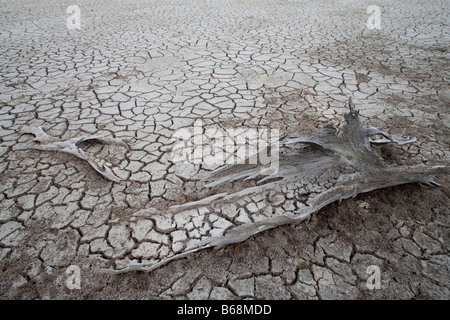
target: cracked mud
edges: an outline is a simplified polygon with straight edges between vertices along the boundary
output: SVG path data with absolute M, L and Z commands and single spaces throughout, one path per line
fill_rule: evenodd
M 21 3 L 2 2 L 0 91 L 0 294 L 3 299 L 59 298 L 248 299 L 376 299 L 449 298 L 449 202 L 448 175 L 436 178 L 442 187 L 430 188 L 412 184 L 372 192 L 326 206 L 305 222 L 264 231 L 237 245 L 200 251 L 151 271 L 117 275 L 97 274 L 98 269 L 121 269 L 130 264 L 151 262 L 178 250 L 191 241 L 227 230 L 229 221 L 211 213 L 173 219 L 153 218 L 136 220 L 136 213 L 145 208 L 180 204 L 205 198 L 210 192 L 200 180 L 216 168 L 204 165 L 175 164 L 169 160 L 173 133 L 180 128 L 190 128 L 198 118 L 208 125 L 279 128 L 282 134 L 311 134 L 325 124 L 341 125 L 347 99 L 352 95 L 365 123 L 396 134 L 406 127 L 408 135 L 418 138 L 414 144 L 382 147 L 384 160 L 400 165 L 448 165 L 449 152 L 448 21 L 449 10 L 447 2 L 420 2 L 412 8 L 407 1 L 382 2 L 382 29 L 369 31 L 365 25 L 368 2 L 264 1 L 230 1 L 166 2 L 76 1 L 82 12 L 82 30 L 67 30 L 65 11 L 72 1 L 50 2 L 25 1 Z M 123 140 L 131 150 L 125 152 L 122 146 L 83 142 L 77 146 L 102 163 L 88 163 L 65 153 L 36 150 L 32 136 L 21 131 L 26 126 L 41 128 L 58 141 L 87 136 L 98 136 Z M 222 210 L 234 221 L 254 218 L 244 213 L 261 210 L 264 195 L 238 212 L 232 205 Z M 295 205 L 293 191 L 286 187 L 270 200 L 277 209 L 288 211 Z M 80 267 L 81 290 L 70 290 L 66 285 L 68 266 Z M 381 271 L 381 289 L 367 289 L 368 267 L 375 264 Z M 121 182 L 108 181 L 92 168 L 106 166 Z

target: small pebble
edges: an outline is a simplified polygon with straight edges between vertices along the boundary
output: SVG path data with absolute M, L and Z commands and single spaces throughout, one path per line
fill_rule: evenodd
M 44 272 L 51 275 L 54 275 L 54 268 L 50 266 L 46 266 L 44 269 Z
M 404 237 L 408 237 L 410 235 L 410 231 L 408 227 L 404 226 L 402 226 L 399 230 L 400 234 Z
M 401 220 L 398 220 L 394 227 L 397 229 L 400 229 L 404 224 L 405 223 Z

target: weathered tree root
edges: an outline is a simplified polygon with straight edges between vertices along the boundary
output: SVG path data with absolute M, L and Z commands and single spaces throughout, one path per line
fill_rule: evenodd
M 40 142 L 40 145 L 33 148 L 46 151 L 52 151 L 68 153 L 88 162 L 95 171 L 96 171 L 106 179 L 117 183 L 121 181 L 108 166 L 106 163 L 98 163 L 93 158 L 88 156 L 78 145 L 83 142 L 92 141 L 108 145 L 116 145 L 121 146 L 129 150 L 128 145 L 120 139 L 97 136 L 93 136 L 74 138 L 66 140 L 59 140 L 46 134 L 41 127 L 24 126 L 21 132 L 32 134 L 35 136 L 34 141 Z
M 401 135 L 393 136 L 376 128 L 363 126 L 358 113 L 350 99 L 349 106 L 350 112 L 345 115 L 346 124 L 339 129 L 329 125 L 321 129 L 313 136 L 292 135 L 280 143 L 285 144 L 298 143 L 309 146 L 285 155 L 281 154 L 278 173 L 268 177 L 260 175 L 262 169 L 260 165 L 228 165 L 214 172 L 209 178 L 209 185 L 216 188 L 249 178 L 259 178 L 256 186 L 244 188 L 233 193 L 219 193 L 201 200 L 172 207 L 161 212 L 154 208 L 141 210 L 134 214 L 134 222 L 145 220 L 153 225 L 152 231 L 170 235 L 172 241 L 158 243 L 158 239 L 148 242 L 156 246 L 152 253 L 151 261 L 134 264 L 120 270 L 101 269 L 103 273 L 120 273 L 139 270 L 151 271 L 172 260 L 180 258 L 199 250 L 211 247 L 220 247 L 228 244 L 241 242 L 255 234 L 279 225 L 297 223 L 306 219 L 325 206 L 335 201 L 354 197 L 360 193 L 407 183 L 421 183 L 429 185 L 438 185 L 434 180 L 434 175 L 450 173 L 450 166 L 436 166 L 430 167 L 423 165 L 394 167 L 386 164 L 381 156 L 372 148 L 372 144 L 392 142 L 402 144 L 415 142 L 415 138 L 405 138 Z M 181 231 L 195 236 L 179 239 L 174 234 Z M 200 233 L 207 223 L 210 228 L 207 232 Z M 378 135 L 384 138 L 370 140 Z

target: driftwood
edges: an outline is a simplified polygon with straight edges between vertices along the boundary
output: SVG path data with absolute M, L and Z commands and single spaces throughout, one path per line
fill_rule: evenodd
M 105 178 L 109 180 L 117 183 L 121 181 L 108 166 L 107 164 L 101 161 L 97 162 L 93 157 L 91 157 L 78 146 L 80 143 L 90 141 L 108 145 L 116 145 L 121 146 L 129 150 L 128 145 L 120 139 L 107 137 L 95 136 L 82 137 L 65 140 L 59 140 L 46 134 L 41 127 L 24 126 L 21 132 L 33 134 L 35 137 L 34 141 L 38 142 L 41 144 L 33 148 L 45 151 L 52 151 L 68 153 L 88 162 L 91 166 L 91 167 Z
M 428 185 L 438 185 L 434 180 L 435 174 L 448 174 L 450 170 L 449 166 L 392 166 L 387 164 L 372 145 L 392 142 L 400 145 L 415 142 L 416 138 L 409 138 L 402 135 L 391 135 L 376 128 L 363 125 L 350 98 L 349 105 L 350 112 L 345 115 L 346 124 L 339 129 L 329 125 L 321 129 L 314 136 L 292 135 L 284 138 L 279 144 L 284 145 L 302 146 L 292 153 L 279 155 L 279 171 L 271 176 L 261 176 L 261 165 L 227 165 L 212 173 L 206 186 L 222 191 L 234 183 L 252 178 L 255 183 L 235 192 L 220 192 L 204 199 L 171 207 L 166 210 L 144 209 L 135 213 L 133 219 L 136 227 L 140 223 L 152 226 L 139 249 L 131 251 L 131 257 L 143 259 L 141 263 L 132 264 L 121 270 L 104 269 L 99 271 L 105 273 L 119 273 L 138 270 L 150 271 L 174 259 L 181 258 L 196 251 L 210 247 L 221 247 L 228 244 L 241 242 L 257 233 L 280 225 L 298 223 L 332 202 L 354 197 L 358 194 L 382 188 L 408 183 L 420 183 Z

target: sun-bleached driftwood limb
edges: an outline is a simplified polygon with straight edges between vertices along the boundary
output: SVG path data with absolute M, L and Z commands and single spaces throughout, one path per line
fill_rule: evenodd
M 330 125 L 321 128 L 314 136 L 290 135 L 281 141 L 280 145 L 300 146 L 293 152 L 279 155 L 279 171 L 271 176 L 261 176 L 262 165 L 257 164 L 227 165 L 215 171 L 207 178 L 209 187 L 216 192 L 206 198 L 161 210 L 153 208 L 141 210 L 135 213 L 133 223 L 145 222 L 154 226 L 151 232 L 160 236 L 150 240 L 152 252 L 137 250 L 134 255 L 147 256 L 148 262 L 130 264 L 127 268 L 118 270 L 102 269 L 103 273 L 120 273 L 139 270 L 144 271 L 151 271 L 172 260 L 184 257 L 199 250 L 211 247 L 221 247 L 225 245 L 240 242 L 257 233 L 280 225 L 297 223 L 306 219 L 325 206 L 333 202 L 353 197 L 361 193 L 407 183 L 421 183 L 429 185 L 437 185 L 434 179 L 434 175 L 450 173 L 450 166 L 392 166 L 387 164 L 372 144 L 392 142 L 398 144 L 412 143 L 416 139 L 397 135 L 391 135 L 373 127 L 364 126 L 359 117 L 359 113 L 350 99 L 349 112 L 344 116 L 347 123 L 338 129 Z M 239 188 L 239 183 L 249 178 L 254 184 L 250 186 L 244 184 Z M 162 235 L 170 237 L 170 242 L 159 241 Z M 381 135 L 383 139 L 370 139 Z M 233 192 L 222 192 L 227 189 Z
M 95 171 L 96 171 L 106 179 L 117 183 L 121 181 L 114 173 L 104 161 L 97 162 L 78 146 L 80 143 L 90 141 L 108 145 L 114 145 L 121 146 L 129 150 L 128 145 L 120 139 L 116 138 L 103 137 L 99 136 L 92 136 L 73 138 L 66 140 L 60 140 L 54 137 L 49 136 L 41 127 L 24 126 L 21 132 L 26 133 L 33 134 L 35 137 L 34 141 L 41 143 L 33 148 L 45 151 L 52 151 L 68 153 L 88 162 Z

